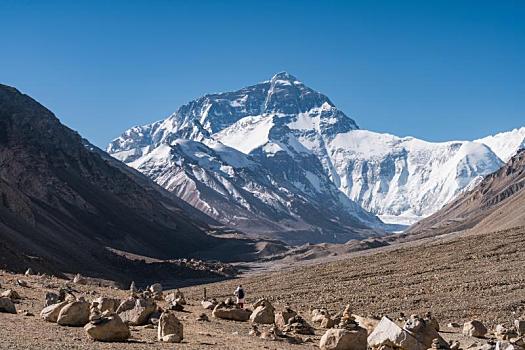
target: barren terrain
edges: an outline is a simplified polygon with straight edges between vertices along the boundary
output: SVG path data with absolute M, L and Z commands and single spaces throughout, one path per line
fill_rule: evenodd
M 308 320 L 311 307 L 325 307 L 338 312 L 347 302 L 352 305 L 357 315 L 389 315 L 395 318 L 402 312 L 406 314 L 432 312 L 442 325 L 444 338 L 460 339 L 464 348 L 475 343 L 481 345 L 486 341 L 462 337 L 457 330 L 443 327 L 449 321 L 461 322 L 477 318 L 492 328 L 497 323 L 509 323 L 525 313 L 525 229 L 521 228 L 488 234 L 466 233 L 425 240 L 360 252 L 341 260 L 320 264 L 304 265 L 272 273 L 254 274 L 240 279 L 182 289 L 189 303 L 188 312 L 177 312 L 184 325 L 184 342 L 175 346 L 179 349 L 310 349 L 316 348 L 323 329 L 317 329 L 312 341 L 297 345 L 260 339 L 249 335 L 250 323 L 212 319 L 210 311 L 204 311 L 199 304 L 205 286 L 209 297 L 220 299 L 230 296 L 236 285 L 242 283 L 247 291 L 248 303 L 262 296 L 270 299 L 278 311 L 288 304 Z M 127 343 L 95 343 L 88 339 L 82 328 L 69 328 L 42 321 L 38 315 L 42 308 L 45 291 L 54 291 L 71 282 L 56 278 L 15 275 L 0 271 L 1 290 L 16 289 L 23 298 L 17 306 L 18 315 L 0 314 L 0 349 L 132 349 L 173 348 L 173 344 L 156 343 L 156 330 L 132 326 L 132 341 Z M 78 292 L 89 300 L 101 296 L 127 297 L 128 292 L 109 287 L 73 285 Z M 212 322 L 196 322 L 196 317 L 202 312 L 208 313 Z M 16 285 L 16 279 L 23 279 L 29 282 L 28 289 Z M 32 312 L 36 316 L 23 316 L 25 310 Z

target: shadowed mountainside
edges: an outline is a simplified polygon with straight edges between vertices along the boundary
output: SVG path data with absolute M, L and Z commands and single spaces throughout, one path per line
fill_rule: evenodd
M 0 85 L 0 267 L 19 271 L 30 266 L 41 272 L 80 272 L 93 276 L 119 279 L 134 272 L 151 273 L 139 262 L 132 262 L 111 252 L 107 248 L 160 259 L 194 256 L 229 260 L 251 253 L 250 241 L 220 239 L 206 234 L 207 225 L 188 216 L 180 203 L 148 180 L 96 151 L 86 146 L 80 135 L 65 126 L 47 109 L 31 98 L 8 86 Z

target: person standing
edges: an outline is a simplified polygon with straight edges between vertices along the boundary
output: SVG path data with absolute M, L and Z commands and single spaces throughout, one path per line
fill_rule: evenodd
M 237 304 L 242 310 L 244 306 L 245 292 L 242 286 L 240 284 L 234 292 L 235 297 L 236 296 L 237 300 Z

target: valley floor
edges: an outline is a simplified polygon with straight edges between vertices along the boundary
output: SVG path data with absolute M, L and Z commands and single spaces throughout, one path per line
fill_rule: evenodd
M 432 312 L 445 331 L 441 334 L 447 339 L 459 339 L 464 349 L 475 343 L 481 345 L 487 341 L 460 336 L 457 329 L 446 329 L 446 322 L 461 322 L 473 319 L 481 320 L 492 329 L 496 323 L 509 323 L 525 314 L 525 227 L 489 234 L 475 234 L 451 235 L 357 253 L 344 259 L 327 263 L 306 265 L 271 273 L 253 274 L 239 279 L 182 289 L 189 303 L 188 312 L 176 312 L 184 325 L 184 343 L 175 345 L 177 349 L 318 349 L 318 341 L 325 330 L 317 329 L 313 341 L 298 345 L 260 339 L 248 335 L 250 324 L 214 319 L 209 311 L 204 311 L 199 304 L 205 286 L 209 298 L 222 299 L 231 295 L 236 286 L 241 282 L 247 292 L 248 303 L 262 296 L 270 299 L 278 311 L 289 305 L 309 320 L 309 308 L 326 307 L 332 311 L 339 311 L 349 302 L 354 309 L 354 313 L 365 316 L 385 314 L 395 318 L 402 312 L 406 314 Z M 163 344 L 156 342 L 156 330 L 132 326 L 132 343 L 94 343 L 87 338 L 82 328 L 68 328 L 45 322 L 39 316 L 46 291 L 55 291 L 69 282 L 55 278 L 15 275 L 0 271 L 1 290 L 14 289 L 23 297 L 17 306 L 18 314 L 0 314 L 0 349 L 172 349 L 175 344 Z M 129 292 L 108 287 L 73 285 L 88 300 L 101 296 L 125 298 Z M 196 317 L 203 312 L 209 314 L 211 322 L 196 322 Z M 27 280 L 29 288 L 17 286 L 16 279 Z M 35 316 L 23 316 L 25 310 L 32 312 Z
M 454 234 L 359 252 L 345 257 L 334 257 L 337 261 L 319 264 L 308 264 L 294 268 L 277 265 L 283 271 L 265 274 L 256 274 L 245 278 L 207 285 L 208 295 L 219 299 L 231 295 L 237 284 L 242 283 L 251 300 L 264 296 L 281 306 L 288 305 L 305 312 L 311 307 L 326 307 L 334 311 L 340 310 L 349 302 L 358 315 L 389 315 L 394 317 L 403 311 L 407 316 L 414 313 L 423 314 L 430 310 L 440 322 L 461 322 L 476 318 L 484 321 L 489 325 L 513 321 L 517 317 L 525 315 L 525 227 L 486 234 L 464 233 Z M 203 286 L 194 286 L 184 291 L 193 298 L 201 297 Z

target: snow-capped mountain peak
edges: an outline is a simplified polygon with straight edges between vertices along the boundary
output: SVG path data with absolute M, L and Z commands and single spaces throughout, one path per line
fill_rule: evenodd
M 296 241 L 341 241 L 377 230 L 381 226 L 374 214 L 389 222 L 410 223 L 431 214 L 486 175 L 496 170 L 525 143 L 525 127 L 475 141 L 429 142 L 412 137 L 403 137 L 360 130 L 355 121 L 343 113 L 324 95 L 310 88 L 289 73 L 281 72 L 266 81 L 235 91 L 205 95 L 182 106 L 172 115 L 163 121 L 128 130 L 108 146 L 109 153 L 148 175 L 193 205 L 227 224 L 250 231 L 269 232 L 280 238 L 293 236 Z M 295 234 L 304 232 L 300 239 Z

